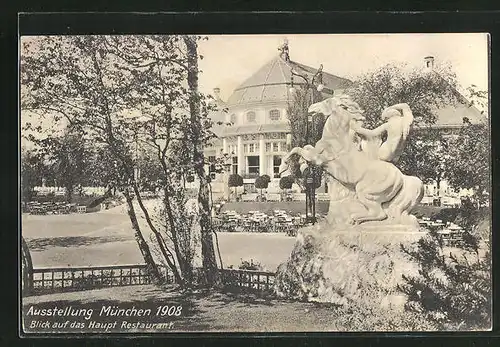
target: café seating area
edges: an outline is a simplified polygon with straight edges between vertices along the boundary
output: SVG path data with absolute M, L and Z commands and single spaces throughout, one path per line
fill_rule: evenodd
M 250 211 L 245 214 L 240 214 L 234 211 L 225 211 L 214 218 L 214 223 L 219 231 L 228 232 L 271 232 L 284 233 L 290 236 L 295 236 L 299 228 L 306 225 L 306 214 L 299 214 L 293 215 L 283 210 L 274 210 L 270 215 L 259 211 Z M 323 216 L 320 215 L 316 217 L 320 220 Z
M 74 203 L 56 202 L 29 202 L 27 205 L 27 211 L 29 214 L 36 215 L 59 214 L 82 213 L 88 212 L 86 206 L 80 206 Z
M 454 223 L 450 222 L 446 222 L 446 223 L 439 219 L 433 220 L 427 217 L 422 217 L 419 221 L 419 225 L 431 231 L 437 232 L 440 236 L 442 240 L 444 245 L 449 246 L 453 246 L 460 245 L 463 241 L 463 235 L 465 231 L 462 227 Z

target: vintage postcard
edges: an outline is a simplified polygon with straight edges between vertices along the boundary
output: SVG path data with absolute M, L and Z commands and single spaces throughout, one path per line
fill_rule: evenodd
M 72 333 L 81 334 L 207 332 L 309 332 L 484 331 L 492 328 L 489 77 L 489 36 L 485 33 L 419 34 L 161 35 L 75 35 L 19 36 L 21 200 L 20 265 L 22 328 L 23 335 Z

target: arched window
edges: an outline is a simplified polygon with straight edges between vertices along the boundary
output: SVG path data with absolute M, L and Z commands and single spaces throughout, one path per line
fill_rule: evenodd
M 256 116 L 255 112 L 251 111 L 249 113 L 248 111 L 246 115 L 247 121 L 247 122 L 251 123 L 256 121 Z
M 230 122 L 235 124 L 236 122 L 236 115 L 234 114 L 233 113 L 230 117 Z
M 273 121 L 279 121 L 281 117 L 280 112 L 280 111 L 276 109 L 269 111 L 269 116 L 272 122 Z

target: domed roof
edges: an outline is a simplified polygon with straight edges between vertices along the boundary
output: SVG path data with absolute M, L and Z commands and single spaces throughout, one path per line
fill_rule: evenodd
M 266 102 L 274 102 L 287 101 L 289 97 L 289 90 L 291 83 L 292 69 L 297 73 L 311 78 L 316 73 L 317 69 L 295 62 L 289 60 L 285 60 L 282 56 L 277 56 L 259 69 L 239 86 L 234 91 L 227 101 L 228 106 L 232 106 Z M 342 89 L 347 87 L 353 83 L 347 79 L 342 78 L 322 71 L 322 83 L 331 90 Z M 303 84 L 304 82 L 298 77 L 294 77 L 294 84 Z

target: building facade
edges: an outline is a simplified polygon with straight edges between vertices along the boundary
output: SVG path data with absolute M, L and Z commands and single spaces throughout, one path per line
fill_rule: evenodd
M 227 101 L 221 100 L 219 96 L 220 90 L 215 89 L 214 94 L 220 110 L 224 109 L 228 112 L 218 112 L 212 116 L 214 122 L 224 122 L 223 126 L 215 126 L 214 131 L 219 138 L 210 148 L 205 149 L 205 155 L 211 160 L 226 153 L 229 159 L 228 168 L 229 173 L 236 173 L 242 176 L 244 180 L 244 191 L 253 193 L 255 178 L 262 175 L 268 175 L 271 179 L 269 191 L 279 191 L 279 169 L 282 158 L 290 151 L 291 137 L 287 109 L 292 96 L 291 92 L 292 87 L 306 84 L 305 79 L 311 79 L 317 74 L 317 80 L 322 84 L 324 97 L 341 92 L 353 83 L 349 80 L 290 60 L 287 45 L 283 45 L 277 56 L 259 69 L 251 76 L 235 89 Z M 224 181 L 222 177 L 216 177 L 214 183 Z
M 322 88 L 321 94 L 325 98 L 341 93 L 353 84 L 350 80 L 322 71 L 318 74 L 319 70 L 291 60 L 286 42 L 277 56 L 259 69 L 233 91 L 227 101 L 221 100 L 219 88 L 214 89 L 214 95 L 220 111 L 212 115 L 212 119 L 223 124 L 214 126 L 214 131 L 219 138 L 204 152 L 210 161 L 224 155 L 228 158 L 224 174 L 212 174 L 213 193 L 228 195 L 227 180 L 230 174 L 237 173 L 244 178 L 244 186 L 239 192 L 255 192 L 255 178 L 265 174 L 272 178 L 267 193 L 279 192 L 279 168 L 282 158 L 290 151 L 291 137 L 287 109 L 292 96 L 291 89 L 294 85 L 300 85 L 317 74 Z M 437 120 L 431 129 L 452 136 L 459 131 L 465 118 L 473 124 L 483 121 L 481 113 L 469 103 L 467 99 L 454 89 L 458 101 L 436 110 Z M 446 195 L 450 193 L 446 182 L 440 182 L 439 190 L 436 183 L 425 185 L 426 195 Z M 428 73 L 434 73 L 434 57 L 425 57 L 423 67 Z M 317 192 L 324 192 L 327 184 Z M 415 131 L 430 131 L 416 128 Z

